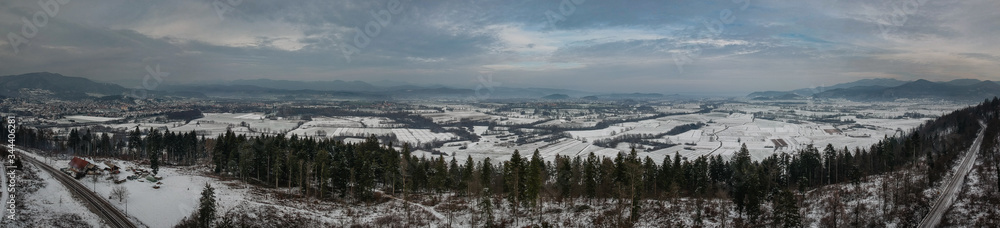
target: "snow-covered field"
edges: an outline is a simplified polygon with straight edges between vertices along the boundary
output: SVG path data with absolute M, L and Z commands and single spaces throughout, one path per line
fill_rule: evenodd
M 76 115 L 72 116 L 66 116 L 65 118 L 70 120 L 74 120 L 77 122 L 102 122 L 121 119 L 122 118 L 113 118 L 103 117 L 89 116 Z
M 571 139 L 515 145 L 516 136 L 501 136 L 510 133 L 503 130 L 505 123 L 532 123 L 543 119 L 531 114 L 531 109 L 507 111 L 496 113 L 469 105 L 444 105 L 445 112 L 423 112 L 419 115 L 430 118 L 439 123 L 452 123 L 465 119 L 494 121 L 500 130 L 487 133 L 485 126 L 476 127 L 474 131 L 482 137 L 479 142 L 464 142 L 460 147 L 453 144 L 435 149 L 462 159 L 470 155 L 478 160 L 487 157 L 494 159 L 508 158 L 515 148 L 526 156 L 538 148 L 547 159 L 556 155 L 583 156 L 589 153 L 610 156 L 630 150 L 628 143 L 605 148 L 592 145 L 593 140 L 607 139 L 627 134 L 655 135 L 665 133 L 678 126 L 702 122 L 708 125 L 698 129 L 650 140 L 678 145 L 651 151 L 639 150 L 641 156 L 648 156 L 659 162 L 664 157 L 676 154 L 690 158 L 707 155 L 718 155 L 729 157 L 745 143 L 753 158 L 759 160 L 777 152 L 794 152 L 811 144 L 818 148 L 830 144 L 838 148 L 867 147 L 887 136 L 897 135 L 923 123 L 931 118 L 900 118 L 903 114 L 914 112 L 931 115 L 937 115 L 962 106 L 943 104 L 912 104 L 837 102 L 812 105 L 786 105 L 763 103 L 730 103 L 722 105 L 716 112 L 667 116 L 661 118 L 615 124 L 606 128 L 593 130 L 567 131 Z M 439 141 L 453 140 L 456 136 L 450 133 L 433 133 L 426 129 L 413 129 L 403 128 L 389 119 L 381 117 L 357 117 L 353 116 L 315 117 L 311 120 L 266 119 L 262 113 L 205 113 L 205 117 L 187 123 L 177 122 L 163 124 L 139 123 L 140 128 L 166 127 L 173 131 L 196 131 L 209 137 L 214 137 L 229 128 L 238 134 L 285 133 L 316 137 L 363 137 L 369 135 L 395 135 L 398 140 L 412 144 Z M 594 116 L 587 115 L 570 120 L 552 119 L 535 126 L 587 127 L 597 123 Z M 804 120 L 816 116 L 839 116 L 840 120 L 856 121 L 850 124 L 831 124 Z M 670 110 L 696 110 L 699 106 L 692 104 L 665 106 Z M 778 114 L 779 118 L 772 120 L 759 118 L 753 114 L 758 112 Z M 137 124 L 120 124 L 116 127 L 134 128 Z M 577 109 L 571 109 L 565 113 L 582 112 Z M 249 127 L 239 126 L 245 122 Z
M 187 122 L 181 121 L 173 121 L 165 123 L 161 122 L 151 122 L 151 121 L 135 123 L 114 124 L 106 126 L 113 128 L 132 130 L 137 127 L 141 129 L 147 129 L 152 128 L 156 129 L 165 128 L 173 132 L 186 132 L 195 131 L 208 137 L 212 138 L 220 134 L 225 133 L 226 129 L 231 129 L 235 134 L 258 135 L 264 133 L 271 134 L 287 132 L 297 128 L 300 122 L 306 122 L 299 120 L 292 120 L 282 119 L 272 120 L 263 118 L 263 115 L 256 113 L 204 113 L 204 117 Z M 247 126 L 241 126 L 244 122 Z
M 369 135 L 395 135 L 399 141 L 413 144 L 424 143 L 435 141 L 444 141 L 453 139 L 455 135 L 451 133 L 436 133 L 432 132 L 428 129 L 389 128 L 366 128 L 344 127 L 311 127 L 307 128 L 303 127 L 289 133 L 289 135 L 294 134 L 309 136 L 322 136 L 321 131 L 324 132 L 326 137 L 336 137 L 340 136 L 355 137 L 365 137 Z
M 462 119 L 488 119 L 492 117 L 490 116 L 479 112 L 473 111 L 450 111 L 452 112 L 438 113 L 434 113 L 420 114 L 425 117 L 430 118 L 435 122 L 441 123 L 446 122 L 456 122 Z

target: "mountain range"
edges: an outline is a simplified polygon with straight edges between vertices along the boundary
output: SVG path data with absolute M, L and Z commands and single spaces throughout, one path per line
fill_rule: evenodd
M 536 88 L 494 87 L 454 88 L 437 85 L 423 86 L 393 83 L 396 85 L 378 86 L 362 81 L 301 81 L 257 79 L 255 80 L 236 80 L 221 84 L 195 85 L 161 85 L 155 90 L 146 92 L 158 96 L 250 98 L 261 97 L 275 97 L 287 99 L 309 99 L 321 97 L 330 98 L 365 99 L 420 99 L 425 98 L 494 99 L 523 98 L 536 99 L 556 94 L 565 95 L 564 99 L 606 99 L 610 100 L 629 99 L 651 99 L 665 97 L 657 93 L 616 93 L 608 94 L 562 89 Z M 31 91 L 50 93 L 53 97 L 70 100 L 92 97 L 115 96 L 127 95 L 131 90 L 115 84 L 97 82 L 81 77 L 64 76 L 56 73 L 40 72 L 17 75 L 0 76 L 0 97 L 16 97 L 30 95 Z
M 52 96 L 63 99 L 71 99 L 87 97 L 96 97 L 112 95 L 119 95 L 124 93 L 128 90 L 116 84 L 94 82 L 86 78 L 78 77 L 69 77 L 58 74 L 45 72 L 38 72 L 0 77 L 0 96 L 11 97 L 16 97 L 39 91 L 39 92 L 46 91 L 52 93 Z
M 922 79 L 914 81 L 902 81 L 894 79 L 866 79 L 862 80 L 825 87 L 808 88 L 789 91 L 770 91 L 749 93 L 748 98 L 760 100 L 777 99 L 801 99 L 810 97 L 820 99 L 845 99 L 857 101 L 890 101 L 898 99 L 935 99 L 965 101 L 978 101 L 995 96 L 1000 96 L 1000 84 L 989 80 L 985 81 L 974 79 L 962 79 L 940 82 L 934 82 Z
M 404 85 L 378 86 L 361 81 L 298 81 L 260 79 L 256 80 L 238 80 L 223 84 L 197 85 L 165 85 L 147 93 L 159 96 L 192 97 L 228 97 L 239 98 L 272 97 L 288 99 L 339 98 L 362 99 L 413 99 L 432 98 L 487 99 L 500 98 L 557 99 L 610 100 L 682 98 L 678 95 L 665 95 L 657 93 L 597 93 L 564 89 L 499 87 L 455 88 L 437 85 L 431 86 Z M 961 79 L 939 82 L 925 80 L 907 81 L 892 79 L 865 79 L 852 82 L 820 87 L 799 89 L 788 91 L 767 91 L 750 93 L 747 98 L 759 100 L 812 99 L 845 99 L 859 101 L 890 101 L 898 99 L 931 99 L 976 101 L 1000 95 L 1000 86 L 997 82 L 972 79 Z M 0 97 L 19 97 L 39 94 L 67 100 L 126 95 L 132 90 L 115 84 L 96 82 L 86 78 L 66 76 L 54 73 L 39 72 L 0 77 Z

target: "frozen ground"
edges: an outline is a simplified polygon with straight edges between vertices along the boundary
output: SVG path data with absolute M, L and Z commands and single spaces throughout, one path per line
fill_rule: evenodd
M 241 201 L 247 200 L 247 188 L 235 182 L 225 181 L 199 174 L 200 172 L 184 168 L 161 167 L 158 175 L 163 177 L 161 188 L 157 189 L 152 188 L 155 184 L 147 181 L 129 180 L 121 184 L 115 184 L 105 179 L 111 175 L 100 175 L 97 182 L 93 182 L 89 176 L 78 180 L 85 186 L 95 191 L 101 196 L 108 198 L 113 187 L 118 186 L 125 186 L 130 194 L 126 201 L 108 200 L 122 211 L 128 210 L 126 214 L 151 227 L 171 227 L 190 214 L 198 207 L 198 199 L 205 183 L 211 183 L 216 190 L 216 196 L 220 203 L 219 210 L 224 211 L 232 208 Z M 67 167 L 68 160 L 60 159 L 48 159 L 48 164 L 56 168 Z M 148 167 L 139 166 L 131 162 L 112 160 L 107 160 L 115 163 L 121 167 L 135 167 L 147 169 Z M 117 175 L 118 179 L 123 179 L 135 173 L 122 169 L 122 173 Z M 98 162 L 100 168 L 105 166 L 103 162 Z M 41 161 L 45 162 L 43 157 L 36 156 Z
M 15 189 L 15 201 L 18 206 L 14 220 L 9 219 L 7 210 L 2 210 L 3 218 L 0 218 L 0 226 L 5 227 L 105 227 L 103 220 L 97 215 L 91 212 L 82 201 L 75 198 L 68 189 L 47 173 L 29 163 L 25 163 L 24 170 L 20 171 L 16 181 L 17 185 Z M 6 201 L 3 206 L 7 206 Z
M 126 201 L 108 200 L 123 212 L 128 206 L 128 215 L 148 227 L 172 227 L 197 209 L 201 191 L 207 182 L 214 187 L 218 205 L 217 216 L 220 220 L 227 217 L 237 222 L 252 221 L 263 227 L 340 227 L 363 224 L 386 223 L 409 214 L 414 217 L 407 221 L 432 227 L 441 227 L 443 220 L 433 214 L 439 214 L 431 207 L 422 205 L 418 207 L 400 200 L 383 201 L 375 204 L 349 206 L 341 202 L 331 201 L 318 201 L 309 197 L 302 197 L 298 191 L 285 189 L 273 189 L 251 186 L 236 180 L 220 178 L 209 174 L 207 166 L 161 167 L 158 175 L 163 177 L 160 189 L 151 188 L 156 184 L 147 181 L 131 180 L 117 185 L 105 179 L 110 175 L 101 175 L 96 183 L 87 177 L 77 180 L 103 197 L 108 197 L 113 186 L 125 186 L 130 194 Z M 30 196 L 23 213 L 31 213 L 30 219 L 1 223 L 6 227 L 103 227 L 100 218 L 90 212 L 80 203 L 71 198 L 68 191 L 48 175 L 40 172 L 39 178 L 33 178 L 45 186 Z M 99 159 L 112 162 L 123 167 L 134 167 L 148 170 L 148 166 L 138 165 L 128 161 Z M 68 159 L 51 159 L 47 162 L 57 168 L 66 167 Z M 125 169 L 118 177 L 123 178 L 134 173 Z M 31 155 L 43 161 L 43 156 Z
M 102 122 L 120 119 L 122 118 L 113 118 L 103 117 L 89 116 L 75 115 L 73 116 L 66 116 L 65 118 L 70 120 L 74 120 L 77 122 Z

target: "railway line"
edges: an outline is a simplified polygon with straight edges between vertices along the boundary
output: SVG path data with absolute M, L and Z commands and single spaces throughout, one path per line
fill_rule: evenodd
M 92 206 L 94 212 L 104 219 L 109 227 L 128 228 L 133 228 L 137 227 L 120 211 L 104 199 L 88 189 L 71 177 L 50 166 L 31 157 L 22 155 L 21 156 L 23 161 L 32 163 L 44 170 L 48 172 L 71 191 L 75 195 L 76 195 Z
M 966 175 L 971 171 L 974 165 L 982 143 L 986 126 L 981 123 L 983 129 L 979 132 L 978 136 L 968 150 L 965 156 L 959 165 L 957 170 L 950 180 L 945 181 L 940 194 L 934 202 L 929 212 L 921 221 L 917 227 L 923 228 L 938 227 L 941 220 L 961 191 L 964 184 Z

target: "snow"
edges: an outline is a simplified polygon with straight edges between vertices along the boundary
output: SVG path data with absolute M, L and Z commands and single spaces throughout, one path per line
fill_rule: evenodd
M 238 203 L 245 200 L 248 190 L 238 184 L 232 187 L 233 182 L 222 181 L 202 175 L 195 171 L 182 168 L 161 167 L 158 175 L 164 177 L 160 190 L 152 187 L 156 184 L 145 181 L 129 180 L 121 184 L 115 184 L 105 179 L 109 175 L 100 175 L 97 183 L 92 182 L 89 176 L 78 180 L 85 186 L 107 200 L 114 186 L 125 186 L 129 194 L 127 201 L 127 215 L 132 217 L 151 227 L 172 227 L 185 217 L 190 215 L 196 210 L 201 191 L 206 183 L 210 183 L 216 190 L 216 196 L 219 202 L 220 212 L 233 207 Z M 57 168 L 65 167 L 69 160 L 49 159 L 48 164 Z M 126 211 L 126 202 L 115 199 L 108 199 L 111 203 L 122 211 Z M 110 160 L 120 167 L 141 167 L 131 162 Z M 117 175 L 120 180 L 135 173 L 131 171 L 124 170 Z M 106 167 L 102 162 L 98 162 L 99 167 Z M 36 155 L 39 160 L 44 162 L 44 158 Z
M 259 120 L 264 119 L 264 117 L 262 114 L 252 113 L 248 113 L 250 114 L 245 114 L 233 117 L 231 118 L 240 119 Z
M 1 225 L 5 227 L 50 227 L 58 225 L 63 226 L 77 226 L 104 227 L 103 220 L 97 215 L 91 212 L 82 201 L 75 198 L 65 186 L 48 173 L 36 167 L 32 164 L 24 163 L 25 170 L 20 173 L 15 198 L 19 207 L 15 221 L 7 219 L 8 214 L 4 209 Z
M 74 120 L 78 122 L 103 122 L 121 119 L 122 118 L 115 118 L 103 117 L 91 116 L 76 115 L 72 116 L 66 116 L 66 119 L 70 119 Z

